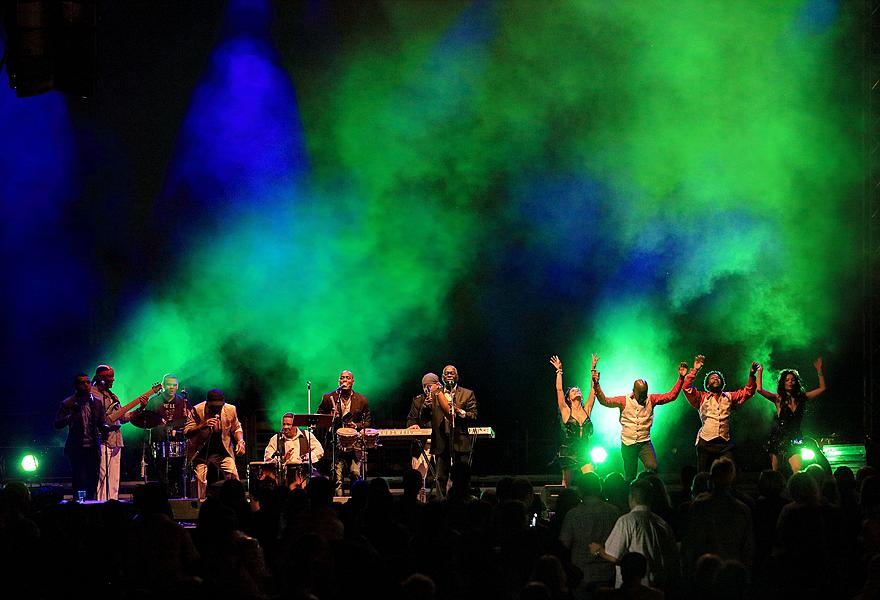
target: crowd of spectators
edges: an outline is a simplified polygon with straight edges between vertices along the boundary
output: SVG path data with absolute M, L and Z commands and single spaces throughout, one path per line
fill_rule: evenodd
M 880 478 L 871 466 L 857 473 L 843 466 L 830 473 L 816 464 L 786 480 L 777 470 L 761 473 L 757 494 L 743 494 L 738 488 L 733 462 L 716 460 L 709 473 L 683 472 L 681 497 L 672 498 L 658 476 L 644 472 L 628 487 L 619 473 L 580 475 L 557 496 L 550 512 L 526 477 L 507 477 L 483 493 L 472 486 L 467 464 L 456 465 L 447 499 L 420 502 L 421 478 L 416 470 L 404 474 L 402 495 L 393 496 L 384 478 L 356 482 L 346 503 L 334 503 L 332 483 L 321 477 L 313 478 L 305 489 L 290 490 L 263 481 L 249 496 L 240 480 L 217 482 L 199 508 L 194 528 L 176 522 L 163 486 L 152 483 L 136 487 L 132 502 L 66 503 L 51 489 L 33 493 L 21 483 L 7 483 L 0 494 L 0 557 L 7 589 L 25 590 L 29 598 L 53 598 L 74 592 L 92 594 L 101 599 L 153 598 L 157 597 L 350 600 L 375 596 L 391 599 L 568 600 L 598 598 L 740 599 L 745 598 L 872 598 L 880 594 Z

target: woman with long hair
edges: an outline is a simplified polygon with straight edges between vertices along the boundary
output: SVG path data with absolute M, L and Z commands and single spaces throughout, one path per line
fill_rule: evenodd
M 757 369 L 757 392 L 775 404 L 776 410 L 769 440 L 767 446 L 771 459 L 772 470 L 779 470 L 783 460 L 787 460 L 794 474 L 799 472 L 802 466 L 800 447 L 802 440 L 801 426 L 806 407 L 807 401 L 820 395 L 826 390 L 822 364 L 822 357 L 818 357 L 814 362 L 819 384 L 817 388 L 806 392 L 798 371 L 790 368 L 780 372 L 776 394 L 763 389 L 762 381 L 763 367 Z
M 556 368 L 556 388 L 557 402 L 563 430 L 563 439 L 554 462 L 562 469 L 563 485 L 570 486 L 575 468 L 582 473 L 592 472 L 593 468 L 591 461 L 589 441 L 593 431 L 590 415 L 595 399 L 592 385 L 585 402 L 580 387 L 573 387 L 563 392 L 563 374 L 562 361 L 556 354 L 550 357 L 550 364 Z M 593 370 L 599 358 L 593 354 Z

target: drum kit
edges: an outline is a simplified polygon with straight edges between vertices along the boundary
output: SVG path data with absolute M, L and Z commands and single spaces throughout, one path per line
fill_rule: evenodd
M 188 469 L 186 462 L 186 444 L 182 432 L 182 423 L 168 422 L 161 413 L 152 410 L 138 409 L 132 413 L 130 421 L 134 426 L 143 429 L 147 432 L 142 448 L 141 467 L 141 477 L 145 483 L 148 479 L 147 470 L 148 463 L 147 456 L 156 461 L 158 474 L 164 474 L 164 481 L 168 487 L 169 496 L 186 497 Z M 152 440 L 154 429 L 158 432 L 161 439 L 157 441 Z M 174 481 L 172 481 L 172 471 L 174 471 Z

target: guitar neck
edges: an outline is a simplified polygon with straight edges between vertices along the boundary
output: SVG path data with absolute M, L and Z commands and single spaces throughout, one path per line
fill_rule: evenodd
M 149 397 L 152 392 L 152 388 L 150 390 L 123 406 L 109 414 L 107 418 L 110 422 L 115 421 L 131 410 L 144 399 Z

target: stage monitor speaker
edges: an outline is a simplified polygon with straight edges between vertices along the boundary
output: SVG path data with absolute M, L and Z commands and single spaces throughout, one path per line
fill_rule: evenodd
M 200 504 L 197 498 L 180 498 L 169 500 L 172 509 L 173 515 L 175 521 L 197 521 Z

